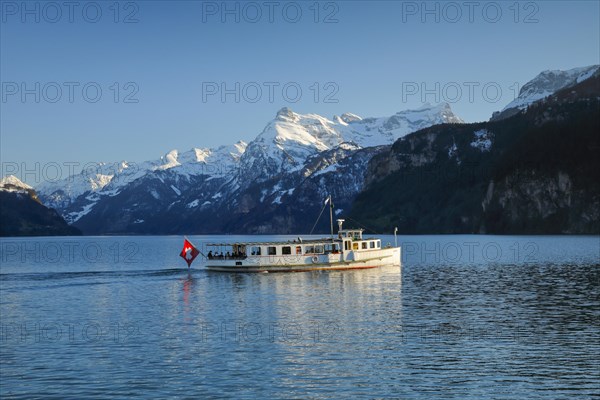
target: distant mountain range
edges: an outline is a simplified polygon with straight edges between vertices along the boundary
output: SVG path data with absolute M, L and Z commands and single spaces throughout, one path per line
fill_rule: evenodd
M 329 119 L 316 114 L 299 114 L 286 107 L 281 110 L 250 143 L 241 142 L 212 149 L 195 148 L 185 152 L 171 151 L 159 159 L 138 164 L 125 162 L 101 165 L 93 174 L 84 172 L 57 182 L 43 183 L 36 188 L 42 202 L 58 211 L 68 223 L 89 234 L 308 233 L 326 196 L 333 194 L 336 216 L 347 216 L 386 231 L 397 225 L 403 232 L 561 232 L 576 233 L 594 231 L 598 218 L 595 213 L 597 184 L 580 187 L 581 178 L 576 171 L 561 167 L 564 160 L 572 160 L 565 143 L 594 147 L 594 138 L 577 122 L 598 120 L 593 107 L 599 96 L 596 87 L 599 65 L 565 71 L 545 71 L 523 86 L 518 97 L 484 124 L 466 124 L 454 114 L 449 104 L 425 105 L 419 109 L 401 111 L 389 117 L 365 118 L 349 113 Z M 544 178 L 547 191 L 556 184 L 555 196 L 531 188 L 508 194 L 502 186 L 520 187 L 522 178 L 530 182 L 537 169 L 510 169 L 510 162 L 518 163 L 527 159 L 537 159 L 542 168 L 554 172 Z M 569 215 L 547 222 L 548 215 L 554 215 L 544 202 L 554 202 L 563 213 L 564 204 L 578 205 Z M 460 179 L 447 181 L 430 178 L 432 168 L 444 173 L 460 173 Z M 466 167 L 477 175 L 477 184 L 463 182 Z M 563 204 L 559 198 L 567 186 L 572 191 L 569 202 Z M 577 212 L 585 213 L 591 223 L 575 222 Z M 328 222 L 323 219 L 316 231 L 328 232 Z M 532 209 L 523 203 L 536 205 L 539 217 L 531 218 Z M 507 223 L 498 214 L 512 215 L 513 222 Z M 531 146 L 530 140 L 541 140 L 540 147 Z M 596 177 L 585 165 L 585 176 Z M 580 104 L 589 104 L 591 108 L 579 111 Z M 552 160 L 542 157 L 550 152 L 556 156 Z M 512 159 L 510 154 L 520 154 L 523 159 Z M 445 196 L 454 199 L 447 204 Z M 515 227 L 521 219 L 523 227 Z
M 173 150 L 160 159 L 135 165 L 124 162 L 116 166 L 108 164 L 94 175 L 83 173 L 58 182 L 46 183 L 38 187 L 41 197 L 46 204 L 59 210 L 68 222 L 90 234 L 119 233 L 209 233 L 214 232 L 281 233 L 293 231 L 309 231 L 325 197 L 331 192 L 336 200 L 338 214 L 348 210 L 354 197 L 362 188 L 368 162 L 372 156 L 404 135 L 432 125 L 443 123 L 462 123 L 447 103 L 433 106 L 426 105 L 419 109 L 402 111 L 389 117 L 364 119 L 354 114 L 345 114 L 328 119 L 316 114 L 298 114 L 287 108 L 281 109 L 254 140 L 247 144 L 242 142 L 213 149 L 196 148 L 183 153 Z

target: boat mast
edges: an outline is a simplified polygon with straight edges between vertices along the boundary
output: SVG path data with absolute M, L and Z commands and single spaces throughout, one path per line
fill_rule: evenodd
M 330 215 L 330 225 L 331 239 L 333 243 L 334 239 L 333 234 L 334 234 L 333 229 L 333 216 L 332 218 L 333 210 L 333 206 L 332 199 L 331 195 L 329 195 Z

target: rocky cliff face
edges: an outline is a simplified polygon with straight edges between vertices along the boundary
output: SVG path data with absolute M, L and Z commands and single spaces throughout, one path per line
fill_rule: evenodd
M 486 194 L 482 202 L 482 210 L 487 219 L 483 221 L 482 231 L 491 230 L 497 232 L 502 232 L 508 229 L 515 229 L 529 233 L 598 233 L 600 217 L 600 202 L 598 197 L 590 196 L 592 188 L 575 185 L 570 175 L 562 171 L 557 171 L 554 175 L 550 173 L 541 173 L 535 169 L 524 171 L 514 171 L 497 182 L 490 181 Z

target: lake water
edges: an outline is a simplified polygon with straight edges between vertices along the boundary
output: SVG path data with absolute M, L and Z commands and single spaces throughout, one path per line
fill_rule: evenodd
M 557 399 L 590 398 L 600 395 L 600 237 L 462 236 L 402 236 L 397 239 L 403 246 L 403 266 L 356 271 L 279 274 L 230 274 L 204 271 L 199 259 L 189 271 L 179 255 L 183 237 L 3 238 L 0 242 L 0 398 L 5 399 L 55 398 L 60 399 L 107 398 L 280 398 Z M 288 239 L 292 237 L 224 236 L 216 241 Z M 216 239 L 194 235 L 190 239 L 197 245 Z M 383 242 L 395 242 L 390 235 Z

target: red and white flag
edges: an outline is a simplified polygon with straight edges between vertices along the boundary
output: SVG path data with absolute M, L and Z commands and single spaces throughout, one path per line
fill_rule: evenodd
M 184 245 L 180 255 L 186 262 L 189 268 L 194 260 L 200 253 L 200 252 L 186 237 L 184 240 Z

